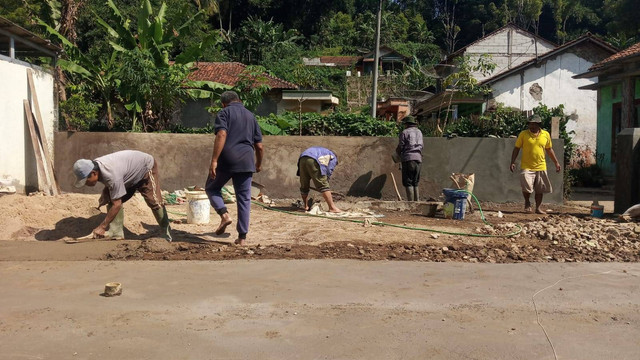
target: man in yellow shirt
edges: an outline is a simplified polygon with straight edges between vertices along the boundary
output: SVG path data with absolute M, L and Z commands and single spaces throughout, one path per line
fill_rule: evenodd
M 516 159 L 521 149 L 522 149 L 520 181 L 525 202 L 525 212 L 532 212 L 530 197 L 531 193 L 535 192 L 535 212 L 539 214 L 545 214 L 545 211 L 541 209 L 543 194 L 552 192 L 552 187 L 547 172 L 545 157 L 546 152 L 555 164 L 556 172 L 560 172 L 561 168 L 552 147 L 551 137 L 549 133 L 541 128 L 541 120 L 540 116 L 534 114 L 528 118 L 528 129 L 521 132 L 518 137 L 512 153 L 510 168 L 511 172 L 514 172 Z

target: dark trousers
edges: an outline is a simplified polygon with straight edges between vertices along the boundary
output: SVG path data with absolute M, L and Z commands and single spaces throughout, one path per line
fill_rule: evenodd
M 413 187 L 418 186 L 420 179 L 421 166 L 421 162 L 415 161 L 402 161 L 402 183 L 404 187 L 413 186 Z
M 154 164 L 151 170 L 147 172 L 141 181 L 133 186 L 126 189 L 126 194 L 121 199 L 122 203 L 127 202 L 130 198 L 134 196 L 136 191 L 140 192 L 147 205 L 154 211 L 159 209 L 164 206 L 164 201 L 161 192 L 157 163 L 154 159 Z M 111 203 L 109 190 L 105 185 L 100 201 L 100 206 Z
M 245 239 L 249 229 L 251 198 L 251 190 L 252 172 L 232 173 L 223 170 L 218 167 L 216 171 L 216 177 L 213 181 L 209 176 L 206 183 L 205 190 L 212 206 L 219 215 L 227 214 L 227 209 L 222 197 L 222 188 L 231 178 L 236 198 L 238 218 L 236 227 L 240 239 Z

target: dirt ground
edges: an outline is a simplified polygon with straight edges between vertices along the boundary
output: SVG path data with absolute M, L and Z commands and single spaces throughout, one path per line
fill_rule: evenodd
M 467 215 L 463 221 L 427 217 L 414 204 L 347 198 L 337 205 L 352 212 L 372 211 L 376 215 L 338 220 L 307 216 L 291 205 L 295 200 L 279 200 L 269 209 L 253 204 L 248 247 L 233 246 L 237 233 L 232 225 L 223 236 L 213 235 L 218 216 L 212 212 L 210 225 L 186 224 L 186 205 L 170 205 L 174 243 L 158 238 L 158 226 L 142 199 L 135 197 L 125 204 L 125 240 L 113 241 L 102 240 L 70 244 L 64 241 L 87 235 L 105 217 L 96 207 L 98 195 L 67 194 L 56 197 L 8 195 L 0 197 L 0 307 L 0 359 L 202 359 L 293 358 L 362 359 L 640 359 L 636 343 L 640 333 L 639 241 L 640 225 L 619 222 L 611 216 L 602 220 L 591 218 L 587 207 L 551 206 L 551 215 L 523 214 L 520 204 L 481 204 L 490 226 L 481 221 L 479 210 Z M 117 297 L 100 296 L 107 282 L 121 282 L 124 291 Z M 235 205 L 229 205 L 230 214 L 235 221 Z
M 345 198 L 336 204 L 343 209 L 353 212 L 372 211 L 378 216 L 332 219 L 309 216 L 295 207 L 292 199 L 276 200 L 271 208 L 252 204 L 251 225 L 247 246 L 239 247 L 232 245 L 237 236 L 234 222 L 221 237 L 213 233 L 218 221 L 217 215 L 212 211 L 211 224 L 199 225 L 186 223 L 187 204 L 168 206 L 172 223 L 174 241 L 169 243 L 158 237 L 158 229 L 152 214 L 142 199 L 136 196 L 125 204 L 125 240 L 113 241 L 101 240 L 69 245 L 64 241 L 88 235 L 104 216 L 106 209 L 96 210 L 98 195 L 65 194 L 56 197 L 11 195 L 0 196 L 0 247 L 5 249 L 0 256 L 1 260 L 61 260 L 74 259 L 73 254 L 78 254 L 78 259 L 117 260 L 190 260 L 257 259 L 318 259 L 405 260 L 438 262 L 449 261 L 503 263 L 526 262 L 583 262 L 638 261 L 640 257 L 639 227 L 632 223 L 621 223 L 612 217 L 601 219 L 590 218 L 588 208 L 549 205 L 550 214 L 544 215 L 523 213 L 521 204 L 512 203 L 504 204 L 482 203 L 483 214 L 491 226 L 484 223 L 477 209 L 462 220 L 444 219 L 439 211 L 434 218 L 423 215 L 421 209 L 403 202 L 386 202 L 362 198 Z M 230 215 L 235 220 L 235 204 L 229 204 Z

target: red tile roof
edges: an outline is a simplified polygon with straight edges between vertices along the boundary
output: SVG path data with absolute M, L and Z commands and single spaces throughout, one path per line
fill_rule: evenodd
M 247 65 L 236 62 L 198 62 L 195 64 L 196 70 L 189 74 L 189 79 L 195 81 L 211 81 L 233 86 L 240 80 L 240 76 L 247 67 Z M 298 89 L 297 85 L 292 83 L 264 73 L 268 84 L 273 89 Z
M 320 62 L 324 64 L 331 63 L 335 64 L 336 67 L 349 67 L 354 65 L 361 57 L 355 56 L 320 56 Z
M 640 42 L 639 42 L 626 49 L 619 52 L 613 55 L 594 65 L 589 69 L 590 71 L 597 70 L 603 67 L 612 62 L 624 59 L 625 58 L 640 55 Z

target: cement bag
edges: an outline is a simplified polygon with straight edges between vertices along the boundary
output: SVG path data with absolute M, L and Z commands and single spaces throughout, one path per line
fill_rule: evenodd
M 631 218 L 636 219 L 640 218 L 640 204 L 636 204 L 625 211 L 621 216 L 621 217 L 626 218 Z
M 235 203 L 236 201 L 234 190 L 232 186 L 231 185 L 227 185 L 223 187 L 221 191 L 223 200 L 225 204 Z
M 468 174 L 460 173 L 453 173 L 450 177 L 452 181 L 451 188 L 457 189 L 464 190 L 470 193 L 473 193 L 474 186 L 475 180 L 475 173 Z M 472 203 L 471 200 L 471 194 L 467 195 L 467 200 L 471 206 Z M 469 205 L 466 209 L 472 209 Z

